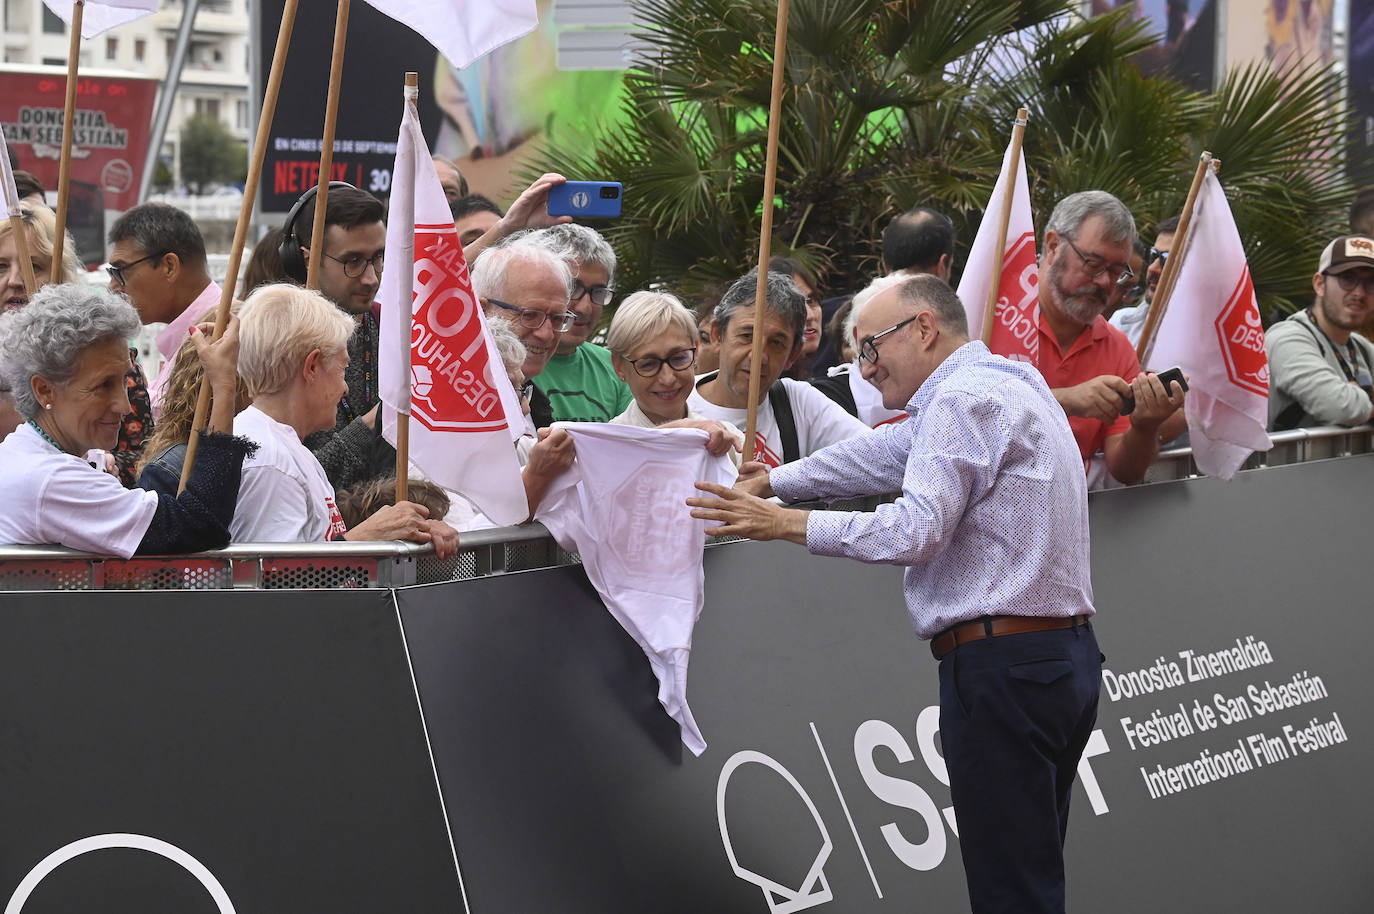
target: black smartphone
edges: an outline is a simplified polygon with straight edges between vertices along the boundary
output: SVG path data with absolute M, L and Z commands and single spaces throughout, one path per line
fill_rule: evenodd
M 1157 374 L 1158 379 L 1164 386 L 1166 393 L 1171 393 L 1171 382 L 1178 382 L 1183 392 L 1187 392 L 1189 388 L 1181 367 L 1175 366 Z M 1121 415 L 1128 415 L 1132 413 L 1135 407 L 1135 401 L 1133 396 L 1128 395 L 1124 397 L 1124 401 L 1121 411 Z

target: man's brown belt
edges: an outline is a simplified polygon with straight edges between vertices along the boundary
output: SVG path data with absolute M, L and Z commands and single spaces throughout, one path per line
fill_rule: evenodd
M 932 653 L 937 661 L 962 644 L 990 637 L 1071 628 L 1089 623 L 1090 616 L 1084 615 L 1065 617 L 1044 617 L 999 615 L 987 617 L 956 625 L 933 638 L 930 643 Z

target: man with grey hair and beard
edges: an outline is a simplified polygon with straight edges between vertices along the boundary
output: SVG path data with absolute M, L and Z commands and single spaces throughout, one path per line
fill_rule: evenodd
M 1123 484 L 1140 482 L 1159 451 L 1159 428 L 1165 419 L 1184 404 L 1184 393 L 1176 381 L 1168 392 L 1152 372 L 1142 372 L 1134 349 L 1127 337 L 1101 317 L 1108 305 L 1113 284 L 1134 280 L 1128 264 L 1137 234 L 1130 210 L 1113 195 L 1101 191 L 1085 191 L 1065 197 L 1053 210 L 1045 230 L 1039 285 L 1039 369 L 1068 418 L 1084 462 L 1101 449 L 1109 474 Z M 1135 405 L 1129 416 L 1121 413 L 1131 397 Z

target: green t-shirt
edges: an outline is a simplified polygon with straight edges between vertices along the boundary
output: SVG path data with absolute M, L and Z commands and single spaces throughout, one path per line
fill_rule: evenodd
M 605 422 L 621 414 L 632 401 L 630 390 L 614 373 L 609 350 L 591 343 L 582 343 L 572 354 L 552 356 L 543 371 L 534 378 L 535 384 L 549 396 L 555 420 Z

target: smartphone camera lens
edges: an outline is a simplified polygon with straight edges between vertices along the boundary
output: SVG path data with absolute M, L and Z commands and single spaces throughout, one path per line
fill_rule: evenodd
M 601 199 L 618 199 L 620 188 L 612 186 L 603 186 L 600 190 L 600 195 Z

